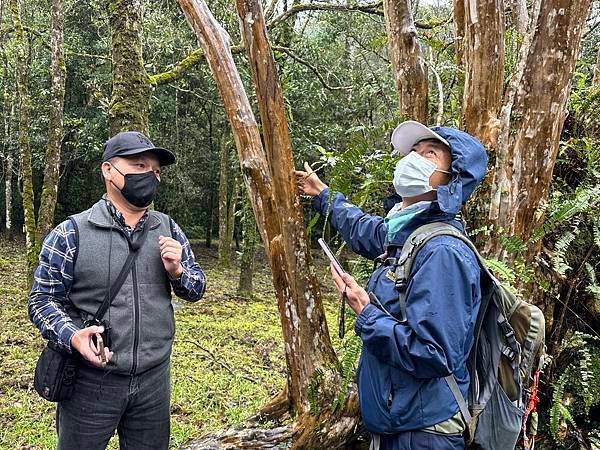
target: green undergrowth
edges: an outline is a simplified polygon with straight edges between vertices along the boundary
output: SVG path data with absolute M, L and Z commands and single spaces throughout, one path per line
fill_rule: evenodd
M 240 269 L 220 269 L 213 251 L 198 246 L 196 253 L 200 264 L 205 270 L 208 282 L 205 297 L 197 303 L 175 302 L 177 331 L 172 360 L 172 394 L 171 449 L 208 432 L 240 424 L 285 385 L 285 362 L 279 316 L 267 266 L 261 262 L 255 278 L 255 295 L 251 298 L 242 298 L 235 295 Z M 41 399 L 33 389 L 33 375 L 35 363 L 44 343 L 37 330 L 29 321 L 27 314 L 26 264 L 24 242 L 0 238 L 0 324 L 0 449 L 52 449 L 56 447 L 54 421 L 55 405 Z M 324 286 L 325 302 L 330 330 L 336 331 L 336 298 L 330 286 Z M 318 278 L 328 282 L 326 267 L 318 267 Z M 109 448 L 118 448 L 117 438 L 113 437 Z

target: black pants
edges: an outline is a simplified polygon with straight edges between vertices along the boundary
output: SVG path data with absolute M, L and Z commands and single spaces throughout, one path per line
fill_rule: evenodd
M 168 449 L 170 428 L 170 365 L 168 359 L 156 367 L 136 376 L 120 375 L 86 367 L 80 367 L 74 393 L 70 399 L 58 403 L 56 420 L 58 437 L 58 450 L 104 450 L 116 428 L 121 450 L 133 450 Z

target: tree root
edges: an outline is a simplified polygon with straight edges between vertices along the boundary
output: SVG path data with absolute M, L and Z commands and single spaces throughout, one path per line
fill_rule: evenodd
M 254 416 L 250 420 L 246 428 L 235 428 L 210 434 L 201 439 L 181 447 L 182 450 L 224 450 L 247 449 L 306 450 L 319 450 L 350 449 L 367 448 L 367 439 L 362 439 L 361 433 L 357 431 L 359 424 L 359 405 L 355 386 L 351 386 L 343 404 L 332 410 L 330 394 L 328 403 L 318 402 L 319 411 L 315 413 L 307 413 L 297 416 L 291 425 L 285 425 L 270 429 L 259 427 L 259 421 L 272 420 L 282 420 L 289 412 L 289 403 L 287 399 L 287 389 L 283 390 L 266 405 Z

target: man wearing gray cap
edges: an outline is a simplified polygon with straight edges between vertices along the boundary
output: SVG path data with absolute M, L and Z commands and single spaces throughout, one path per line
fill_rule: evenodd
M 456 236 L 440 235 L 428 240 L 414 256 L 410 272 L 404 279 L 397 268 L 402 266 L 401 255 L 404 244 L 425 225 L 440 223 L 450 225 L 464 234 L 464 226 L 458 216 L 460 210 L 485 175 L 487 160 L 485 149 L 475 138 L 457 129 L 446 127 L 429 128 L 417 122 L 408 121 L 399 125 L 392 134 L 391 142 L 395 152 L 402 155 L 394 170 L 393 185 L 401 200 L 389 212 L 385 218 L 367 214 L 346 200 L 342 194 L 333 192 L 309 169 L 296 172 L 300 193 L 312 196 L 314 209 L 326 217 L 354 252 L 379 263 L 364 290 L 349 274 L 338 275 L 334 269 L 332 275 L 337 289 L 347 296 L 348 304 L 357 314 L 354 330 L 363 343 L 357 378 L 362 423 L 373 435 L 372 450 L 456 450 L 464 448 L 463 432 L 468 422 L 457 400 L 461 394 L 465 399 L 470 381 L 467 360 L 474 338 L 474 326 L 481 301 L 480 270 L 476 256 L 466 243 Z
M 186 235 L 169 216 L 149 209 L 160 183 L 162 167 L 175 163 L 175 155 L 169 150 L 155 146 L 142 132 L 120 132 L 105 143 L 101 168 L 107 194 L 89 209 L 71 217 L 57 226 L 44 240 L 29 299 L 29 317 L 49 343 L 62 351 L 75 355 L 78 362 L 74 390 L 71 396 L 58 402 L 57 419 L 58 449 L 104 449 L 116 428 L 122 449 L 168 449 L 170 429 L 170 357 L 175 329 L 171 290 L 179 297 L 189 301 L 201 299 L 205 289 L 205 276 L 195 259 Z

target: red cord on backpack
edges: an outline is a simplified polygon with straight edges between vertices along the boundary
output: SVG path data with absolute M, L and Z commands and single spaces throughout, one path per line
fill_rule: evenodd
M 537 369 L 534 375 L 534 380 L 531 387 L 531 392 L 529 397 L 522 424 L 524 450 L 533 450 L 535 445 L 535 441 L 537 433 L 537 405 L 539 401 L 538 393 L 539 377 L 539 369 Z M 530 436 L 527 435 L 527 423 L 530 415 L 532 415 Z

